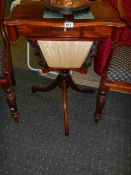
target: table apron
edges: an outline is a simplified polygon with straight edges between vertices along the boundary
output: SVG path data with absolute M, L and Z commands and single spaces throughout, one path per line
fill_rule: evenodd
M 11 41 L 14 42 L 18 39 L 19 36 L 33 37 L 33 36 L 37 38 L 37 37 L 46 38 L 57 38 L 58 40 L 64 37 L 65 41 L 67 37 L 69 39 L 67 40 L 72 40 L 73 38 L 77 38 L 77 40 L 84 40 L 86 39 L 91 40 L 95 40 L 105 38 L 111 38 L 112 36 L 113 31 L 113 27 L 102 26 L 92 27 L 79 27 L 75 28 L 53 27 L 30 26 L 26 25 L 18 25 L 8 26 L 7 24 L 7 27 L 9 35 Z

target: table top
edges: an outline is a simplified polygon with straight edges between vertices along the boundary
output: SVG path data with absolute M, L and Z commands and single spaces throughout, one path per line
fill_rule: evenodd
M 119 42 L 120 37 L 122 29 L 122 27 L 123 27 L 127 26 L 125 24 L 120 18 L 118 11 L 114 8 L 113 8 L 109 2 L 105 1 L 90 1 L 88 5 L 90 6 L 90 10 L 93 14 L 94 15 L 94 19 L 76 19 L 75 20 L 73 16 L 64 16 L 64 18 L 43 18 L 45 7 L 44 8 L 44 3 L 41 1 L 31 1 L 27 2 L 24 2 L 16 6 L 11 13 L 9 17 L 5 22 L 6 28 L 7 26 L 8 33 L 11 43 L 15 44 L 19 37 L 20 36 L 25 36 L 26 38 L 30 38 L 36 40 L 40 39 L 41 40 L 65 40 L 69 41 L 88 40 L 92 41 L 95 40 L 100 40 L 106 38 L 112 38 L 112 41 L 116 43 Z M 70 24 L 72 25 L 68 27 L 67 23 Z
M 113 8 L 109 2 L 105 1 L 90 1 L 89 3 L 90 9 L 92 12 L 94 16 L 94 19 L 74 19 L 73 17 L 67 16 L 63 18 L 51 19 L 43 18 L 44 10 L 44 3 L 40 1 L 36 2 L 32 2 L 28 1 L 30 2 L 25 2 L 20 4 L 15 7 L 9 17 L 5 23 L 7 25 L 18 25 L 23 24 L 32 25 L 34 24 L 39 26 L 54 27 L 52 26 L 59 27 L 65 27 L 64 24 L 64 22 L 68 20 L 69 21 L 73 22 L 74 26 L 73 24 L 74 29 L 75 27 L 94 26 L 105 26 L 120 27 L 124 27 L 125 25 L 125 23 L 121 21 L 120 16 L 119 18 L 119 13 Z

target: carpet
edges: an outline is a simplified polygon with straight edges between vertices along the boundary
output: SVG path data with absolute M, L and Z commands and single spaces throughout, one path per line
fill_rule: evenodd
M 107 102 L 103 112 L 103 116 L 98 125 L 95 124 L 93 114 L 94 114 L 97 91 L 97 88 L 93 94 L 84 94 L 72 91 L 70 88 L 68 91 L 69 122 L 70 130 L 70 136 L 65 137 L 64 134 L 63 112 L 60 88 L 47 93 L 40 93 L 32 94 L 30 87 L 33 85 L 37 85 L 41 86 L 50 83 L 51 79 L 39 76 L 34 72 L 27 70 L 23 70 L 17 69 L 15 73 L 17 85 L 15 88 L 20 116 L 20 120 L 19 124 L 14 123 L 10 117 L 3 91 L 0 89 L 0 167 L 0 175 L 77 175 L 131 175 L 131 107 L 131 95 L 117 92 L 111 92 L 109 93 Z

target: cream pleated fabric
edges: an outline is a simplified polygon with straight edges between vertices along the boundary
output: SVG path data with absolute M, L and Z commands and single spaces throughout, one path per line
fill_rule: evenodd
M 47 63 L 49 67 L 70 68 L 80 68 L 84 62 L 88 54 L 93 43 L 92 41 L 38 41 L 38 43 L 44 56 Z

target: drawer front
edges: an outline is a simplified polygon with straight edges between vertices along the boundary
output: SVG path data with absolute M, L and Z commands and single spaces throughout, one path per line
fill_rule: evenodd
M 48 27 L 49 36 L 52 37 L 80 37 L 80 30 L 81 32 L 80 28 L 56 28 L 50 27 L 49 29 Z
M 45 37 L 52 37 L 57 38 L 64 37 L 71 38 L 75 37 L 77 38 L 98 39 L 107 37 L 111 37 L 112 35 L 112 31 L 113 31 L 112 27 L 86 27 L 72 28 L 56 27 L 58 28 L 52 27 L 43 27 L 25 26 L 17 26 L 17 32 L 19 35 L 28 36 Z

